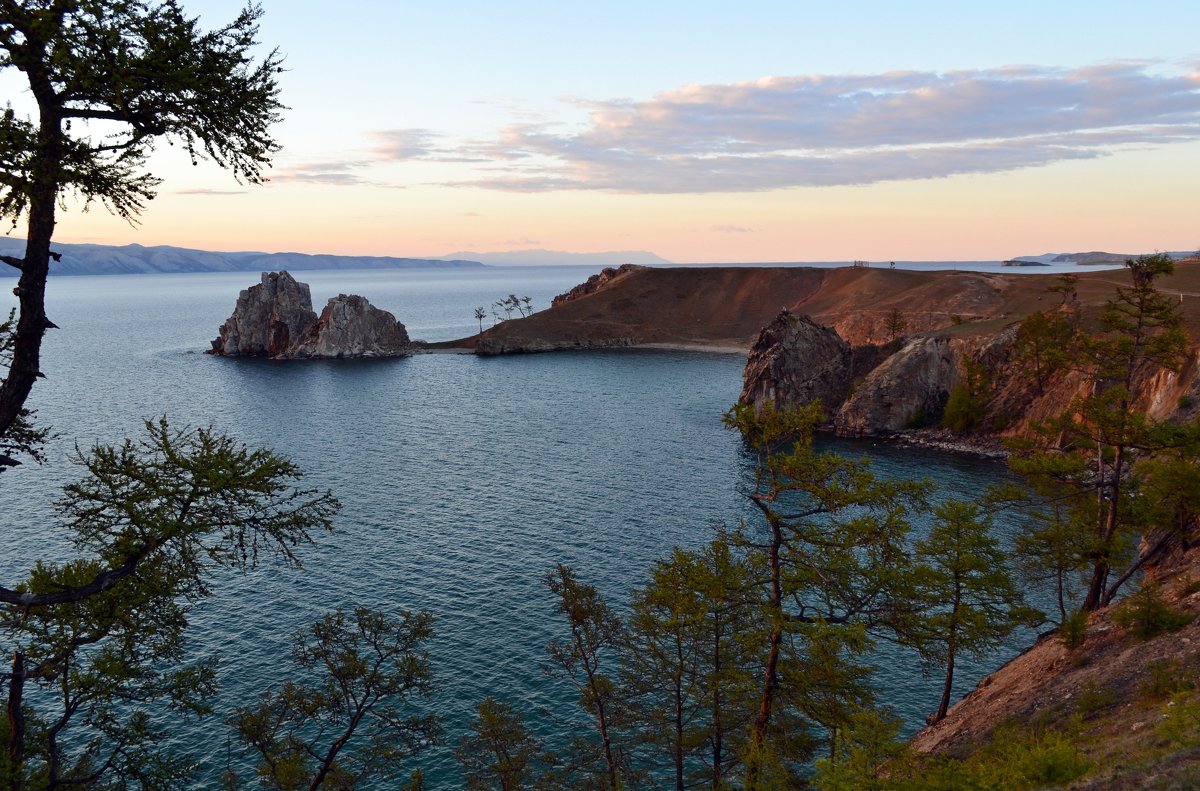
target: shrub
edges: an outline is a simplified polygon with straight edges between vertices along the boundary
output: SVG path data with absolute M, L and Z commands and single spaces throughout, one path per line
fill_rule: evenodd
M 1174 746 L 1191 746 L 1200 742 L 1200 705 L 1191 693 L 1181 692 L 1175 694 L 1166 705 L 1164 718 L 1159 725 L 1158 733 Z
M 1111 707 L 1117 702 L 1115 691 L 1109 687 L 1097 686 L 1094 682 L 1088 681 L 1084 686 L 1076 700 L 1076 707 L 1079 713 L 1085 717 Z
M 1065 646 L 1069 650 L 1074 650 L 1082 645 L 1086 641 L 1088 622 L 1088 613 L 1081 611 L 1077 611 L 1067 616 L 1060 626 L 1059 632 Z
M 1190 672 L 1178 662 L 1172 661 L 1163 661 L 1152 664 L 1149 668 L 1149 675 L 1140 685 L 1138 691 L 1141 696 L 1152 699 L 1164 699 L 1181 692 L 1196 688 Z
M 1175 631 L 1189 624 L 1193 618 L 1190 614 L 1179 611 L 1163 599 L 1156 587 L 1144 585 L 1137 592 L 1131 595 L 1113 615 L 1113 621 L 1129 631 L 1140 640 L 1148 640 L 1165 633 Z
M 1191 396 L 1187 394 L 1184 394 L 1178 397 L 1178 408 L 1182 410 L 1190 408 L 1194 402 Z
M 966 385 L 960 382 L 953 387 L 946 404 L 941 422 L 943 427 L 947 428 L 957 433 L 963 433 L 973 428 L 978 422 L 982 415 L 982 409 Z

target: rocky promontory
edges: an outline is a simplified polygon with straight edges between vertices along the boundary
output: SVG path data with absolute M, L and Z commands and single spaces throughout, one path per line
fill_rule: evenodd
M 362 296 L 341 294 L 329 300 L 319 318 L 313 309 L 309 285 L 296 281 L 287 271 L 263 273 L 261 283 L 243 290 L 239 296 L 233 313 L 221 327 L 209 353 L 222 356 L 247 357 L 265 357 L 273 359 L 391 357 L 411 355 L 411 344 L 405 327 L 390 313 L 373 306 Z

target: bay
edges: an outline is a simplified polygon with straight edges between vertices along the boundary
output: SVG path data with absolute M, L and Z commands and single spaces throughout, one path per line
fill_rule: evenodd
M 571 565 L 620 607 L 633 587 L 644 584 L 649 565 L 676 545 L 695 547 L 708 540 L 714 527 L 755 518 L 739 491 L 753 470 L 740 440 L 721 425 L 721 414 L 737 399 L 744 359 L 738 355 L 659 351 L 564 353 L 493 358 L 437 354 L 394 360 L 280 362 L 224 359 L 202 354 L 241 290 L 257 281 L 243 273 L 52 278 L 48 298 L 49 315 L 61 327 L 46 338 L 44 370 L 30 403 L 41 422 L 60 432 L 45 466 L 26 465 L 0 475 L 0 511 L 5 518 L 0 581 L 17 582 L 34 560 L 67 558 L 71 549 L 49 506 L 61 485 L 79 475 L 68 459 L 73 448 L 138 435 L 143 421 L 165 415 L 176 425 L 213 425 L 251 445 L 265 445 L 295 460 L 306 473 L 305 485 L 331 489 L 344 504 L 334 533 L 301 550 L 302 571 L 268 561 L 254 571 L 218 574 L 213 593 L 194 613 L 189 647 L 195 656 L 221 656 L 221 710 L 227 711 L 289 675 L 290 634 L 337 606 L 433 611 L 436 636 L 429 646 L 438 692 L 424 705 L 442 718 L 446 739 L 411 762 L 425 770 L 431 788 L 457 787 L 459 777 L 450 752 L 483 696 L 503 697 L 527 713 L 542 736 L 561 735 L 574 715 L 574 694 L 542 673 L 545 643 L 561 631 L 542 580 L 557 562 Z M 472 311 L 511 294 L 531 296 L 535 309 L 545 309 L 553 296 L 583 281 L 593 270 L 571 266 L 486 269 L 304 272 L 317 306 L 336 293 L 357 293 L 397 315 L 415 339 L 446 340 L 478 330 Z M 997 463 L 858 442 L 833 442 L 832 448 L 871 458 L 881 475 L 931 478 L 941 495 L 972 499 L 1004 471 Z M 892 651 L 881 660 L 880 685 L 912 731 L 935 705 L 940 686 L 910 657 Z M 210 782 L 226 767 L 228 728 L 218 718 L 175 726 L 177 747 L 196 753 Z M 960 673 L 957 691 L 970 690 L 985 667 L 1012 653 L 1026 635 L 995 656 Z

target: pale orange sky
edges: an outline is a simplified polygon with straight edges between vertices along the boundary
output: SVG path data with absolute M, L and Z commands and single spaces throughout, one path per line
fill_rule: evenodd
M 461 3 L 409 15 L 391 6 L 365 3 L 317 25 L 307 18 L 319 4 L 266 2 L 261 38 L 288 54 L 282 100 L 292 108 L 277 132 L 283 148 L 268 186 L 245 188 L 208 164 L 195 168 L 166 146 L 152 164 L 164 183 L 135 230 L 97 208 L 63 213 L 56 238 L 64 242 L 164 244 L 207 249 L 422 256 L 534 248 L 575 251 L 648 250 L 674 261 L 967 260 L 1098 249 L 1127 253 L 1200 247 L 1196 178 L 1200 171 L 1200 4 L 1151 2 L 1132 17 L 1123 3 L 1064 3 L 1052 12 L 1020 1 L 996 12 L 962 11 L 961 4 L 917 3 L 900 14 L 883 2 L 841 11 L 807 3 L 754 3 L 734 15 L 718 4 L 666 3 L 652 13 L 618 2 L 602 16 L 537 2 L 519 3 L 502 13 L 485 4 Z M 203 0 L 185 5 L 215 22 L 234 15 L 241 0 Z M 1077 35 L 1083 13 L 1089 14 L 1088 36 Z

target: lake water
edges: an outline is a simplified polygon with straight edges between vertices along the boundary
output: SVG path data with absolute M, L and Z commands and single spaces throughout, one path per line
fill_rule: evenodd
M 6 516 L 0 579 L 11 586 L 37 558 L 63 557 L 67 536 L 53 529 L 48 506 L 61 484 L 78 476 L 65 459 L 71 448 L 138 434 L 143 420 L 166 414 L 175 425 L 214 425 L 251 445 L 266 445 L 298 462 L 311 485 L 331 488 L 344 504 L 335 533 L 302 550 L 303 571 L 270 563 L 245 574 L 223 574 L 194 614 L 190 642 L 196 655 L 220 654 L 224 710 L 287 677 L 290 634 L 336 606 L 425 609 L 436 616 L 436 636 L 429 647 L 439 692 L 427 705 L 442 718 L 446 739 L 412 761 L 426 770 L 430 789 L 459 786 L 450 749 L 486 694 L 509 700 L 532 717 L 536 731 L 553 736 L 562 726 L 541 711 L 570 711 L 575 696 L 543 675 L 544 645 L 561 630 L 542 580 L 555 563 L 565 562 L 619 605 L 627 601 L 630 588 L 644 583 L 648 565 L 678 544 L 691 547 L 708 541 L 713 526 L 754 518 L 738 491 L 751 469 L 738 439 L 719 420 L 741 390 L 742 356 L 634 350 L 486 358 L 428 354 L 400 360 L 279 362 L 225 359 L 202 354 L 253 275 L 232 274 L 55 278 L 50 281 L 47 312 L 60 327 L 46 338 L 44 372 L 31 400 L 41 422 L 61 432 L 44 467 L 29 465 L 0 475 L 0 512 Z M 554 267 L 443 271 L 303 272 L 318 308 L 336 292 L 359 293 L 403 320 L 412 337 L 443 341 L 477 330 L 472 311 L 512 293 L 531 296 L 536 310 L 593 272 L 586 268 Z M 870 455 L 881 474 L 931 478 L 943 493 L 970 499 L 1003 472 L 997 463 L 840 441 L 839 450 Z M 913 728 L 935 707 L 940 685 L 908 657 L 889 657 L 880 678 L 888 700 Z M 225 767 L 226 726 L 217 718 L 177 730 L 179 744 L 203 757 L 211 779 Z M 957 678 L 960 693 L 974 687 L 980 672 L 967 667 Z

